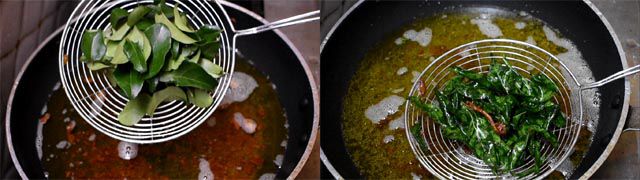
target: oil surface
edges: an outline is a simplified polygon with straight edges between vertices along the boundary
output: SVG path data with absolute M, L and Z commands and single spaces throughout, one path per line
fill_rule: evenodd
M 137 157 L 130 160 L 123 160 L 118 155 L 118 148 L 119 141 L 111 138 L 97 131 L 86 123 L 73 109 L 66 98 L 63 90 L 58 90 L 53 93 L 48 103 L 48 113 L 50 117 L 43 127 L 42 161 L 49 178 L 120 178 L 124 177 L 138 179 L 142 178 L 161 179 L 189 178 L 194 179 L 198 177 L 200 172 L 209 168 L 215 178 L 245 179 L 250 178 L 255 179 L 266 173 L 276 173 L 278 167 L 275 162 L 276 156 L 282 156 L 286 142 L 286 133 L 284 112 L 273 86 L 266 77 L 244 60 L 238 59 L 236 63 L 236 72 L 244 72 L 253 77 L 259 85 L 245 101 L 234 103 L 223 109 L 216 110 L 211 118 L 191 132 L 177 139 L 162 143 L 138 146 Z M 246 118 L 250 118 L 256 121 L 257 125 L 255 133 L 249 135 L 233 123 L 233 117 L 235 112 L 240 112 Z M 75 122 L 75 126 L 71 131 L 67 132 L 66 128 Z
M 401 28 L 388 36 L 366 54 L 354 76 L 351 80 L 344 104 L 343 123 L 344 136 L 347 148 L 354 162 L 363 176 L 373 178 L 433 178 L 425 168 L 416 160 L 407 140 L 404 129 L 388 128 L 395 125 L 396 120 L 404 113 L 404 103 L 397 112 L 391 114 L 381 121 L 373 121 L 368 118 L 365 113 L 369 107 L 392 95 L 406 97 L 416 76 L 434 59 L 445 52 L 457 46 L 473 41 L 495 37 L 513 39 L 533 43 L 553 54 L 562 54 L 570 50 L 551 41 L 545 31 L 550 29 L 543 22 L 524 13 L 510 12 L 502 16 L 470 13 L 446 13 L 420 20 Z M 591 142 L 592 134 L 583 127 L 574 151 L 567 163 L 574 165 L 563 172 L 555 172 L 548 178 L 562 178 L 569 175 L 580 162 Z M 554 36 L 563 37 L 554 30 Z M 585 76 L 592 76 L 590 70 Z M 424 37 L 416 38 L 420 34 Z M 390 142 L 390 135 L 394 137 Z M 585 64 L 584 62 L 573 62 Z

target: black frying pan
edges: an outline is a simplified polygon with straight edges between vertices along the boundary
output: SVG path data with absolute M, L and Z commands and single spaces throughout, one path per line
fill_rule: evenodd
M 347 92 L 349 81 L 354 74 L 365 54 L 380 41 L 388 35 L 404 25 L 411 23 L 417 18 L 426 17 L 447 11 L 448 7 L 456 6 L 458 10 L 468 7 L 486 7 L 504 9 L 511 11 L 525 11 L 556 28 L 569 39 L 575 43 L 591 68 L 595 79 L 601 79 L 626 67 L 626 60 L 616 37 L 612 35 L 612 28 L 598 16 L 595 9 L 589 2 L 576 1 L 420 1 L 366 1 L 358 3 L 337 22 L 325 39 L 321 48 L 322 70 L 321 81 L 323 85 L 321 111 L 322 116 L 321 127 L 322 135 L 321 144 L 322 150 L 328 161 L 343 178 L 362 178 L 358 170 L 352 161 L 343 141 L 342 124 L 343 100 Z M 621 132 L 627 116 L 629 95 L 625 93 L 625 88 L 629 88 L 629 83 L 620 80 L 600 88 L 601 100 L 599 124 L 595 133 L 593 142 L 581 163 L 574 172 L 572 179 L 585 175 L 589 177 L 599 167 L 609 154 Z M 323 171 L 323 177 L 333 177 L 328 171 Z
M 309 142 L 315 142 L 315 131 L 311 130 L 317 128 L 317 89 L 309 76 L 311 74 L 299 53 L 281 33 L 266 32 L 258 35 L 238 39 L 237 48 L 241 51 L 245 58 L 253 61 L 256 68 L 269 77 L 272 82 L 276 85 L 279 99 L 286 112 L 289 126 L 288 142 L 283 163 L 277 174 L 277 178 L 294 177 L 299 173 L 306 161 L 313 146 L 308 146 Z M 57 65 L 57 60 L 52 58 L 57 57 L 61 32 L 59 29 L 45 44 L 31 61 L 26 63 L 27 67 L 17 79 L 18 84 L 14 88 L 11 95 L 12 99 L 8 103 L 7 117 L 8 125 L 6 135 L 11 138 L 7 143 L 16 167 L 16 171 L 21 175 L 6 176 L 1 178 L 17 178 L 40 179 L 44 178 L 42 165 L 38 158 L 34 143 L 35 141 L 37 122 L 41 108 L 47 103 L 48 97 L 53 87 L 59 80 Z M 247 10 L 227 2 L 223 2 L 229 15 L 234 20 L 236 28 L 248 28 L 264 24 L 263 19 Z

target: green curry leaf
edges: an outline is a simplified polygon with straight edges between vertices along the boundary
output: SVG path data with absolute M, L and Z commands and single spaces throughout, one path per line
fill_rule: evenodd
M 183 90 L 179 88 L 174 86 L 170 86 L 162 90 L 155 92 L 152 97 L 147 106 L 146 110 L 146 114 L 149 115 L 153 115 L 153 112 L 154 114 L 156 108 L 163 102 L 167 102 L 175 100 L 187 100 L 187 97 Z
M 107 49 L 106 45 L 104 43 L 103 35 L 102 31 L 92 30 L 88 30 L 83 33 L 82 37 L 81 46 L 81 50 L 88 61 L 98 61 L 102 60 L 102 59 L 106 53 Z
M 128 12 L 125 10 L 121 8 L 115 8 L 111 10 L 110 19 L 111 26 L 115 28 L 120 27 L 122 20 L 123 20 L 128 16 Z
M 140 46 L 136 43 L 133 42 L 129 40 L 126 40 L 124 48 L 125 53 L 132 63 L 135 70 L 141 73 L 147 72 L 147 68 L 146 59 L 145 60 Z
M 150 98 L 148 94 L 144 93 L 139 96 L 128 101 L 123 110 L 118 116 L 118 121 L 122 124 L 127 126 L 131 126 L 134 125 L 140 121 L 144 116 L 146 112 L 148 104 L 151 98 Z
M 176 5 L 173 10 L 174 18 L 174 22 L 178 29 L 183 31 L 186 32 L 192 33 L 196 31 L 188 25 L 188 21 L 186 17 L 186 16 L 179 12 L 178 7 L 178 5 Z
M 134 70 L 129 70 L 129 69 L 122 66 L 119 66 L 113 73 L 113 75 L 115 79 L 117 84 L 125 95 L 129 98 L 135 98 L 141 91 L 143 86 L 144 80 L 141 75 L 141 74 Z
M 143 18 L 147 13 L 151 11 L 151 10 L 149 7 L 145 6 L 139 6 L 135 8 L 134 8 L 129 16 L 128 15 L 127 24 L 129 26 L 135 26 L 137 22 Z
M 212 77 L 199 65 L 194 63 L 188 62 L 184 62 L 177 70 L 166 73 L 160 77 L 160 82 L 170 82 L 174 83 L 178 86 L 185 87 L 192 87 L 205 90 L 213 90 L 217 84 L 217 80 Z
M 213 103 L 213 99 L 211 95 L 207 91 L 199 89 L 189 89 L 190 93 L 188 93 L 189 102 L 190 102 L 196 106 L 199 107 L 204 108 L 208 107 Z
M 160 72 L 165 63 L 165 57 L 171 45 L 170 31 L 165 25 L 161 24 L 154 24 L 148 28 L 145 32 L 146 37 L 148 38 L 151 44 L 152 48 L 152 54 L 153 54 L 151 62 L 149 65 L 149 70 L 145 77 L 147 79 L 154 77 Z
M 180 30 L 163 14 L 157 14 L 156 13 L 155 18 L 156 23 L 161 23 L 165 25 L 170 31 L 171 37 L 175 40 L 184 44 L 192 44 L 196 42 L 196 40 L 195 40 L 184 33 Z

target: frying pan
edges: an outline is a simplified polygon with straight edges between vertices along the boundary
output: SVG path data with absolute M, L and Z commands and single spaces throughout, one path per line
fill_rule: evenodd
M 319 109 L 317 88 L 315 87 L 311 72 L 299 52 L 283 34 L 277 30 L 259 35 L 238 39 L 238 48 L 247 59 L 251 59 L 257 69 L 269 77 L 273 84 L 277 86 L 278 97 L 285 110 L 289 125 L 288 140 L 283 164 L 276 174 L 276 178 L 296 177 L 309 157 L 315 141 L 319 123 L 318 114 Z M 35 141 L 37 122 L 41 108 L 47 103 L 47 98 L 56 82 L 60 81 L 54 57 L 56 56 L 61 34 L 60 28 L 44 42 L 31 56 L 20 73 L 14 85 L 8 102 L 7 113 L 5 122 L 7 146 L 11 155 L 15 168 L 19 175 L 9 176 L 3 178 L 44 179 L 42 164 L 38 158 L 35 146 Z M 257 15 L 237 5 L 227 2 L 222 2 L 224 6 L 228 7 L 228 13 L 235 21 L 235 27 L 246 28 L 264 24 L 267 22 Z
M 576 45 L 593 73 L 596 81 L 627 67 L 627 62 L 620 44 L 610 25 L 590 1 L 425 1 L 359 1 L 343 15 L 324 38 L 321 48 L 322 69 L 321 82 L 323 84 L 321 112 L 323 116 L 321 122 L 322 140 L 321 138 L 322 159 L 328 171 L 323 171 L 323 177 L 362 178 L 347 150 L 343 139 L 342 124 L 343 101 L 347 92 L 349 83 L 365 54 L 388 35 L 404 25 L 411 23 L 417 19 L 427 17 L 444 12 L 449 12 L 470 7 L 505 9 L 511 11 L 525 11 L 556 28 Z M 629 81 L 618 80 L 599 89 L 601 102 L 597 127 L 594 133 L 593 141 L 586 154 L 570 178 L 590 177 L 600 166 L 608 156 L 618 139 L 625 126 L 629 105 Z

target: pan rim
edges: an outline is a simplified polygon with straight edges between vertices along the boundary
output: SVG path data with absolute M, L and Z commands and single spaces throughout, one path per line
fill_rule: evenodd
M 304 152 L 297 164 L 290 174 L 288 178 L 295 179 L 299 174 L 308 160 L 318 137 L 319 123 L 319 92 L 316 83 L 309 66 L 299 50 L 294 45 L 288 37 L 278 29 L 274 29 L 273 31 L 278 37 L 284 41 L 287 46 L 291 49 L 305 72 L 310 85 L 313 99 L 314 108 L 312 130 Z M 43 41 L 37 47 L 27 59 L 21 68 L 13 83 L 7 103 L 5 122 L 5 133 L 7 141 L 7 145 L 11 159 L 16 170 L 22 179 L 28 179 L 28 177 L 22 168 L 17 158 L 13 145 L 11 134 L 10 122 L 11 112 L 15 92 L 23 75 L 28 67 L 32 62 L 37 54 L 53 39 L 63 31 L 64 27 L 60 27 L 53 32 Z M 223 0 L 217 0 L 224 6 L 232 8 L 246 14 L 264 24 L 268 23 L 268 21 L 260 16 L 249 10 L 233 3 Z
M 625 88 L 621 113 L 616 129 L 610 141 L 605 149 L 599 157 L 584 174 L 581 175 L 579 179 L 587 179 L 594 174 L 609 156 L 616 144 L 621 134 L 628 115 L 630 99 L 630 83 L 628 78 L 624 78 L 624 85 Z M 622 69 L 627 69 L 629 66 L 623 49 L 617 35 L 608 20 L 604 17 L 599 9 L 589 0 L 581 0 L 590 7 L 594 14 L 596 13 L 607 29 L 613 40 L 621 60 Z M 366 0 L 360 0 L 353 4 L 336 22 L 322 40 L 320 48 L 320 52 L 321 56 L 326 44 L 333 34 L 346 18 L 356 9 Z M 337 179 L 342 179 L 341 174 L 334 167 L 331 163 L 329 158 L 323 153 L 321 153 L 321 159 L 331 174 Z

